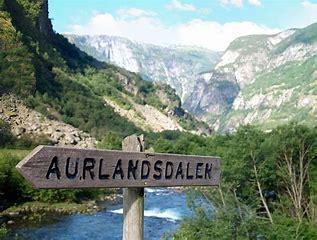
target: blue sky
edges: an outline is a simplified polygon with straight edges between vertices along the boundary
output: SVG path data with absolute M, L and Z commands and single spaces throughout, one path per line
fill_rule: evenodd
M 195 45 L 215 50 L 224 50 L 229 43 L 238 36 L 252 34 L 271 34 L 288 28 L 303 27 L 317 21 L 317 0 L 88 0 L 49 0 L 50 16 L 53 20 L 54 29 L 58 32 L 63 33 L 88 34 L 93 35 L 103 34 L 123 36 L 134 40 L 161 45 L 170 44 Z

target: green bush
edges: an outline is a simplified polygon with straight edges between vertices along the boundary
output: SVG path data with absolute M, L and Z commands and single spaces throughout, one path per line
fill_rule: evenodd
M 22 96 L 27 96 L 31 93 L 33 88 L 35 84 L 35 70 L 32 61 L 33 54 L 29 52 L 27 48 L 23 43 L 22 38 L 23 38 L 23 34 L 15 29 L 7 15 L 3 12 L 0 12 L 0 80 L 1 78 L 0 90 L 4 91 L 8 91 L 16 93 Z
M 0 0 L 0 11 L 4 11 L 5 3 L 4 5 L 4 0 Z
M 5 206 L 9 205 L 13 202 L 21 201 L 24 197 L 24 192 L 27 187 L 27 185 L 24 181 L 20 174 L 18 174 L 15 168 L 16 164 L 21 160 L 10 153 L 4 153 L 0 152 L 0 192 L 2 196 L 0 199 L 0 205 Z
M 108 132 L 102 139 L 98 144 L 97 147 L 101 149 L 116 150 L 121 150 L 122 148 L 122 138 L 119 137 L 119 136 L 114 133 L 110 132 Z
M 9 124 L 8 124 L 2 120 L 0 120 L 0 147 L 4 147 L 9 145 L 13 143 L 14 139 L 13 135 L 11 133 Z
M 4 238 L 8 232 L 8 230 L 6 228 L 4 224 L 0 225 L 0 239 Z

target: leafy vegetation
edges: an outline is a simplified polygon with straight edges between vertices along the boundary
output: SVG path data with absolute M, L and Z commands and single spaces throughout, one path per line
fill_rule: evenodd
M 3 223 L 1 226 L 0 224 L 0 238 L 1 240 L 4 236 L 5 238 L 5 234 L 6 235 L 8 231 Z
M 28 50 L 23 44 L 22 39 L 22 34 L 16 31 L 11 22 L 11 20 L 6 12 L 1 11 L 0 14 L 0 76 L 1 82 L 0 87 L 0 91 L 10 90 L 22 95 L 25 96 L 31 93 L 33 88 L 35 84 L 35 70 L 32 64 L 32 54 Z
M 258 238 L 269 239 L 313 239 L 317 238 L 316 217 L 316 189 L 312 188 L 316 185 L 317 147 L 317 129 L 291 123 L 291 124 L 278 127 L 269 133 L 265 133 L 254 127 L 248 126 L 239 128 L 236 133 L 228 135 L 221 135 L 205 138 L 172 132 L 162 132 L 155 142 L 151 142 L 152 146 L 156 152 L 166 152 L 207 155 L 219 155 L 222 159 L 221 163 L 222 179 L 221 185 L 218 189 L 204 188 L 196 188 L 196 194 L 190 196 L 189 203 L 195 213 L 194 217 L 185 221 L 173 238 L 178 239 L 254 239 Z M 202 205 L 202 199 L 206 204 Z
M 98 144 L 98 148 L 102 149 L 115 150 L 121 150 L 122 148 L 122 139 L 118 136 L 115 134 L 111 132 L 108 132 L 102 139 Z

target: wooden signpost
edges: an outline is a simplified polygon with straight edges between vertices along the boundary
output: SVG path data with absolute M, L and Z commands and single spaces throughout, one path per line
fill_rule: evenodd
M 143 238 L 144 187 L 194 186 L 218 186 L 220 179 L 220 158 L 216 157 L 195 156 L 170 154 L 150 153 L 144 152 L 143 136 L 132 135 L 123 140 L 123 151 L 117 151 L 46 146 L 40 146 L 36 148 L 24 159 L 17 166 L 18 171 L 37 189 L 50 188 L 62 189 L 71 188 L 92 188 L 109 187 L 124 188 L 124 209 L 123 240 L 133 239 L 138 240 L 144 239 Z

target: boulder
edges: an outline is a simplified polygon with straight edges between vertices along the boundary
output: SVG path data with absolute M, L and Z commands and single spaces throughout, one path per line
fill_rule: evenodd
M 26 129 L 22 127 L 19 127 L 15 129 L 14 132 L 16 136 L 20 136 L 26 132 Z

